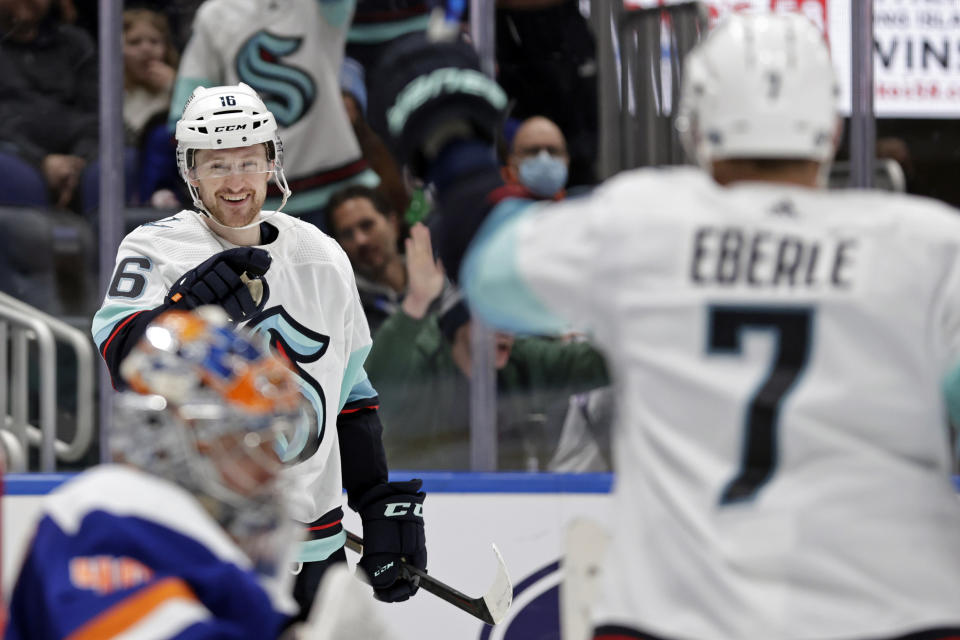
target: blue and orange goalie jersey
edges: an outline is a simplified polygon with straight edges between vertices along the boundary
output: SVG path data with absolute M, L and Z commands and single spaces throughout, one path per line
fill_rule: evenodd
M 85 472 L 47 497 L 34 537 L 26 553 L 12 596 L 5 640 L 102 639 L 116 636 L 188 639 L 213 638 L 277 638 L 288 616 L 297 609 L 281 579 L 288 573 L 281 562 L 272 576 L 256 571 L 251 561 L 191 495 L 175 485 L 127 467 L 105 465 Z

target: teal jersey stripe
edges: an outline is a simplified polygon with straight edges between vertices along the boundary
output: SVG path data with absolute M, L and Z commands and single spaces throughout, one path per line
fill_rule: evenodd
M 350 27 L 347 36 L 347 42 L 351 44 L 379 44 L 410 33 L 426 30 L 429 22 L 429 13 L 404 20 L 378 24 L 355 24 Z
M 308 540 L 301 542 L 296 561 L 299 562 L 316 562 L 325 560 L 344 545 L 346 541 L 346 535 L 345 530 L 328 538 L 316 540 Z
M 957 363 L 945 376 L 942 383 L 942 387 L 949 415 L 955 427 L 960 428 L 960 363 Z
M 568 324 L 548 309 L 524 281 L 517 264 L 519 222 L 537 206 L 531 200 L 509 199 L 497 205 L 483 224 L 472 243 L 461 268 L 460 278 L 472 311 L 492 326 L 520 333 L 551 333 L 562 331 Z
M 362 390 L 364 382 L 372 392 L 373 388 L 368 381 L 363 365 L 372 346 L 368 345 L 351 354 L 345 370 L 337 410 L 338 415 L 343 408 L 353 392 L 355 387 Z M 358 395 L 357 399 L 364 397 L 371 397 L 376 394 L 374 390 L 373 395 Z
M 116 304 L 108 304 L 98 310 L 93 319 L 91 330 L 95 344 L 99 348 L 103 341 L 106 340 L 114 329 L 117 322 L 135 312 L 145 310 L 151 307 L 144 307 Z
M 346 400 L 346 403 L 351 403 L 360 400 L 377 397 L 377 393 L 367 377 L 353 386 Z

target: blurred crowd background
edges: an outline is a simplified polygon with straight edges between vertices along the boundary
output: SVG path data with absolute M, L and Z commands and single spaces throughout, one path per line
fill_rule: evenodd
M 353 265 L 375 343 L 366 368 L 380 395 L 389 465 L 396 469 L 592 472 L 609 470 L 609 432 L 613 419 L 613 395 L 603 357 L 580 331 L 561 336 L 489 335 L 486 343 L 475 338 L 478 327 L 439 263 L 413 269 L 405 255 L 433 214 L 430 189 L 412 180 L 395 159 L 378 124 L 384 114 L 370 112 L 371 79 L 381 52 L 393 39 L 426 28 L 435 3 L 427 0 L 357 0 L 347 32 L 345 58 L 337 73 L 343 108 L 366 165 L 353 179 L 318 192 L 315 199 L 286 209 L 319 226 L 342 245 Z M 100 91 L 97 0 L 0 0 L 0 292 L 86 333 L 102 298 L 100 267 Z M 589 190 L 610 171 L 600 165 L 601 151 L 620 140 L 620 131 L 602 126 L 601 71 L 615 59 L 601 51 L 608 41 L 609 13 L 597 14 L 603 0 L 489 0 L 494 14 L 494 74 L 511 101 L 499 144 L 504 178 L 539 199 L 571 198 Z M 124 233 L 192 205 L 177 171 L 172 127 L 182 107 L 182 63 L 215 46 L 193 22 L 202 0 L 128 1 L 122 7 Z M 960 100 L 952 117 L 882 117 L 875 121 L 879 186 L 932 197 L 960 207 L 960 115 Z M 16 420 L 36 425 L 43 416 L 43 378 L 34 361 L 37 344 L 0 324 L 0 366 L 6 368 L 0 406 L 10 433 L 25 433 Z M 73 439 L 78 425 L 78 388 L 96 378 L 102 364 L 97 357 L 91 369 L 68 344 L 56 347 L 56 431 L 65 443 Z M 471 422 L 477 419 L 475 384 L 479 375 L 493 382 L 485 414 L 496 432 L 485 460 L 471 448 Z M 101 461 L 96 436 L 83 451 L 60 459 L 59 469 L 81 468 Z M 843 140 L 832 185 L 845 187 L 849 142 Z M 287 148 L 324 144 L 308 135 L 282 139 Z M 23 453 L 26 467 L 38 469 L 40 453 L 36 446 Z M 275 50 L 255 49 L 256 59 L 278 64 Z M 492 353 L 479 359 L 472 357 L 477 344 L 489 344 Z M 285 166 L 296 195 L 298 166 Z M 244 0 L 247 4 L 284 5 L 287 0 Z M 460 16 L 464 34 L 469 34 L 470 11 Z M 17 405 L 17 389 L 27 400 Z

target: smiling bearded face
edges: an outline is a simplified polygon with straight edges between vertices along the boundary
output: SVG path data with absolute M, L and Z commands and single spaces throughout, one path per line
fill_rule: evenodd
M 259 213 L 266 197 L 267 186 L 271 173 L 235 173 L 220 177 L 200 177 L 190 180 L 196 187 L 203 203 L 207 210 L 215 220 L 228 227 L 242 227 L 254 221 Z M 263 163 L 267 159 L 265 145 L 259 144 L 254 146 L 211 150 L 197 150 L 195 156 L 195 166 L 210 166 L 241 167 L 247 164 Z

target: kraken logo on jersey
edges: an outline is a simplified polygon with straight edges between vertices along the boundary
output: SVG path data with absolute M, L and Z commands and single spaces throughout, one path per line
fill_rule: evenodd
M 252 331 L 263 336 L 273 352 L 281 355 L 293 366 L 299 377 L 300 392 L 310 401 L 317 416 L 318 430 L 317 438 L 308 440 L 306 449 L 303 443 L 293 445 L 283 452 L 283 462 L 301 462 L 315 454 L 324 436 L 326 414 L 325 407 L 325 394 L 318 381 L 307 372 L 301 365 L 319 360 L 327 350 L 330 341 L 329 337 L 311 330 L 292 318 L 286 310 L 279 306 L 270 308 L 254 318 L 246 327 Z
M 294 53 L 300 48 L 303 38 L 279 36 L 262 30 L 252 35 L 237 52 L 236 67 L 239 81 L 247 84 L 256 90 L 281 127 L 288 128 L 298 121 L 312 107 L 316 94 L 316 86 L 308 73 L 297 67 L 283 63 L 281 59 Z

